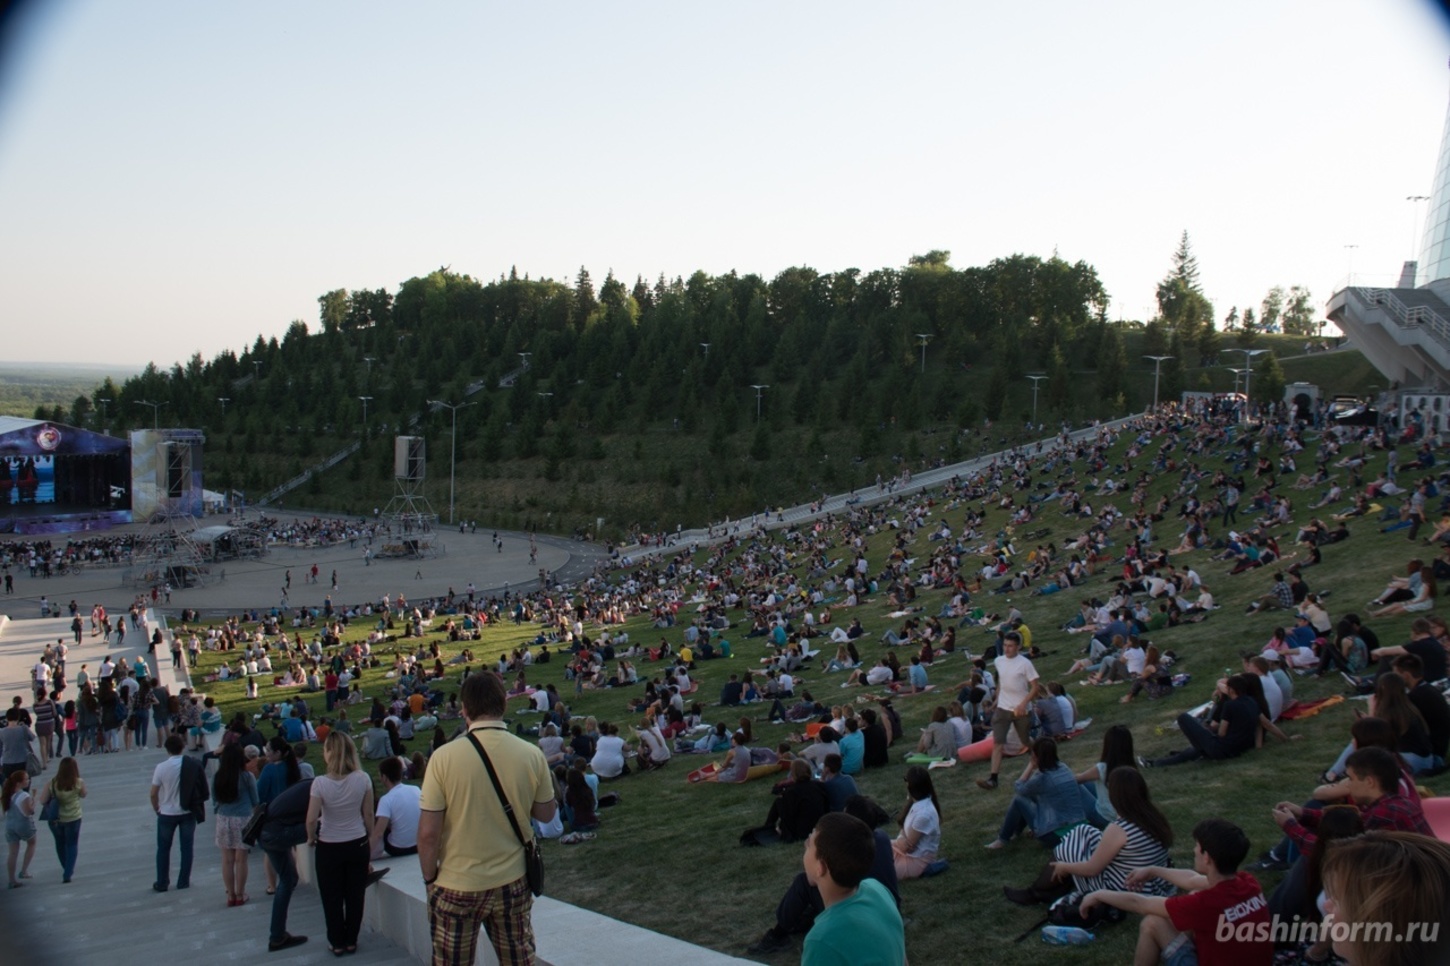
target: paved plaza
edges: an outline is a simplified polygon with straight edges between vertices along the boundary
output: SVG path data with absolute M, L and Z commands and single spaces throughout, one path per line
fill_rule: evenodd
M 293 896 L 288 930 L 311 937 L 307 944 L 270 955 L 266 948 L 270 908 L 260 854 L 251 856 L 250 902 L 240 908 L 226 908 L 212 823 L 197 827 L 191 889 L 154 894 L 155 819 L 148 800 L 150 775 L 165 753 L 152 749 L 81 757 L 79 766 L 88 788 L 74 882 L 62 885 L 51 833 L 41 824 L 31 878 L 21 890 L 0 890 L 0 934 L 18 961 L 40 965 L 104 963 L 109 966 L 153 966 L 156 962 L 313 964 L 331 961 L 317 891 L 304 883 Z M 361 547 L 275 548 L 260 560 L 226 562 L 207 585 L 174 591 L 169 607 L 162 601 L 153 613 L 158 622 L 189 607 L 211 616 L 279 604 L 286 571 L 292 570 L 290 601 L 293 607 L 321 604 L 328 593 L 339 606 L 401 593 L 413 598 L 463 592 L 471 580 L 482 594 L 535 587 L 540 566 L 567 583 L 587 575 L 604 553 L 603 547 L 539 535 L 536 562 L 531 562 L 527 534 L 500 532 L 501 550 L 489 530 L 474 534 L 442 533 L 443 553 L 421 560 L 363 560 Z M 62 577 L 30 577 L 24 568 L 15 571 L 15 594 L 0 600 L 0 699 L 28 693 L 29 672 L 44 644 L 71 637 L 68 603 L 75 599 L 87 624 L 91 606 L 100 602 L 114 615 L 124 615 L 137 591 L 124 581 L 125 568 L 99 567 Z M 739 960 L 545 897 L 536 900 L 534 917 L 541 961 L 562 966 L 666 961 L 714 966 Z M 375 930 L 371 914 L 352 962 L 361 964 L 417 962 L 420 950 L 415 929 L 402 929 L 397 942 Z M 85 663 L 93 673 L 107 655 L 132 659 L 146 651 L 150 627 L 130 632 L 120 649 L 86 631 L 67 657 L 69 678 Z M 392 861 L 392 871 L 368 896 L 368 905 L 395 911 L 424 893 L 416 859 Z M 153 659 L 157 673 L 169 685 L 176 679 L 167 646 Z M 40 618 L 41 595 L 56 605 L 63 618 Z M 316 586 L 304 582 L 314 562 L 321 573 Z M 338 571 L 338 591 L 331 591 L 331 571 Z M 54 775 L 54 764 L 38 781 Z

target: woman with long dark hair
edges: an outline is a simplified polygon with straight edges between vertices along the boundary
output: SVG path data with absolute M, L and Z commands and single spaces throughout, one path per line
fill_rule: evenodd
M 898 879 L 920 877 L 928 866 L 935 861 L 940 842 L 941 809 L 929 771 L 924 766 L 916 765 L 907 769 L 905 776 L 908 797 L 897 819 L 902 831 L 892 843 L 893 855 Z
M 1111 771 L 1108 779 L 1109 795 L 1118 817 L 1102 832 L 1090 825 L 1078 825 L 1069 831 L 1055 849 L 1054 860 L 1050 865 L 1052 878 L 1059 882 L 1071 879 L 1072 890 L 1067 901 L 1075 905 L 1086 894 L 1099 889 L 1125 890 L 1130 873 L 1138 869 L 1168 864 L 1173 832 L 1168 820 L 1152 801 L 1148 786 L 1141 772 L 1134 767 L 1122 766 Z M 1141 888 L 1146 894 L 1165 896 L 1172 894 L 1172 884 L 1155 878 Z M 1007 898 L 1023 901 L 1009 889 Z
M 292 745 L 283 736 L 279 735 L 269 740 L 266 747 L 266 764 L 262 769 L 257 785 L 258 801 L 269 803 L 283 791 L 303 779 Z M 269 855 L 264 865 L 268 883 L 267 894 L 275 894 L 277 887 L 277 872 L 273 866 Z
M 222 746 L 218 771 L 213 781 L 212 800 L 215 813 L 215 841 L 222 854 L 222 872 L 228 907 L 241 905 L 249 900 L 246 890 L 249 847 L 242 841 L 242 831 L 259 800 L 256 780 L 245 766 L 245 755 L 239 741 Z
M 1108 776 L 1119 767 L 1136 767 L 1136 761 L 1132 733 L 1126 725 L 1114 724 L 1105 731 L 1099 759 L 1094 765 L 1075 776 L 1088 821 L 1101 830 L 1118 817 L 1111 803 L 1107 782 Z

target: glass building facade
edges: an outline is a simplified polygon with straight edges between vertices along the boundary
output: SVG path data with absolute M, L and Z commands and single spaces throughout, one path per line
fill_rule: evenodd
M 1426 217 L 1424 242 L 1418 276 L 1418 280 L 1421 285 L 1450 278 L 1450 109 L 1447 109 L 1447 116 L 1434 177 L 1433 188 Z

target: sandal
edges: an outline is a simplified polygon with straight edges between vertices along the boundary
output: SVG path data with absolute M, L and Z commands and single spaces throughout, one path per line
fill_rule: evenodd
M 240 906 L 246 904 L 250 898 L 248 894 L 243 894 L 236 897 L 235 905 Z
M 275 887 L 270 887 L 265 890 L 266 894 L 270 896 L 275 894 Z

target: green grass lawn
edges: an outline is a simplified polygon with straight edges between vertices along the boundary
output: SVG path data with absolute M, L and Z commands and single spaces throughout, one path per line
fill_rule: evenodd
M 603 813 L 599 838 L 577 846 L 547 845 L 550 896 L 738 956 L 770 924 L 779 895 L 800 864 L 801 847 L 745 848 L 736 844 L 741 830 L 762 822 L 771 800 L 768 783 L 688 785 L 685 774 L 709 759 L 679 755 L 665 769 L 612 783 L 624 801 Z M 1004 765 L 1004 788 L 989 793 L 974 786 L 984 764 L 933 771 L 943 808 L 942 854 L 952 867 L 939 877 L 902 883 L 908 951 L 913 964 L 991 961 L 1006 966 L 1037 962 L 1043 949 L 1035 934 L 1018 945 L 1012 939 L 1042 914 L 1007 903 L 1000 886 L 1028 884 L 1049 855 L 1022 839 L 1003 852 L 986 851 L 1011 796 L 1006 784 L 1025 762 Z M 1139 752 L 1153 757 L 1186 745 L 1173 722 L 1178 713 L 1206 700 L 1225 667 L 1238 669 L 1240 651 L 1260 648 L 1285 614 L 1244 615 L 1245 602 L 1267 591 L 1272 575 L 1261 571 L 1230 577 L 1204 550 L 1175 560 L 1196 567 L 1223 607 L 1207 621 L 1152 634 L 1153 643 L 1176 652 L 1193 682 L 1164 700 L 1119 704 L 1125 687 L 1084 688 L 1062 675 L 1087 640 L 1057 631 L 1084 596 L 1106 596 L 1119 571 L 1106 566 L 1090 584 L 1058 595 L 1017 599 L 1045 656 L 1037 664 L 1044 680 L 1061 679 L 1094 723 L 1087 733 L 1063 748 L 1063 759 L 1077 771 L 1096 761 L 1102 733 L 1113 722 L 1131 726 Z M 1227 763 L 1197 763 L 1147 773 L 1155 800 L 1174 823 L 1176 864 L 1191 866 L 1191 827 L 1203 817 L 1227 816 L 1248 830 L 1255 855 L 1278 838 L 1269 808 L 1280 799 L 1303 800 L 1347 739 L 1353 702 L 1284 727 L 1305 738 L 1289 745 L 1269 740 L 1264 749 Z M 1350 522 L 1351 540 L 1324 548 L 1324 565 L 1304 571 L 1311 590 L 1330 591 L 1331 616 L 1358 611 L 1411 556 L 1430 557 L 1429 548 L 1408 544 L 1404 531 L 1382 536 L 1373 520 Z M 634 692 L 588 691 L 576 697 L 560 661 L 531 669 L 531 683 L 556 682 L 576 715 L 631 724 L 625 703 Z M 739 627 L 731 635 L 735 658 L 699 663 L 701 703 L 714 701 L 727 675 L 756 665 L 765 647 Z M 1094 946 L 1063 953 L 1079 962 L 1118 963 L 1129 961 L 1137 927 L 1130 923 L 1107 929 Z M 538 628 L 506 623 L 488 628 L 473 649 L 482 664 L 533 638 Z M 857 782 L 894 814 L 904 801 L 903 763 L 868 772 Z M 908 732 L 892 750 L 898 763 L 935 706 L 952 698 L 940 693 L 896 700 Z M 837 610 L 837 621 L 859 615 L 868 631 L 862 658 L 872 662 L 881 650 L 876 638 L 892 623 L 883 597 L 850 612 Z M 826 704 L 841 700 L 840 675 L 824 675 L 817 666 L 805 674 L 801 685 Z M 255 711 L 260 702 L 246 702 L 241 682 L 206 685 L 229 717 L 234 710 Z M 1295 677 L 1295 698 L 1310 699 L 1344 691 L 1340 678 Z M 682 641 L 682 626 L 661 633 L 640 616 L 624 627 L 636 642 Z M 931 669 L 932 680 L 948 685 L 965 678 L 969 667 L 959 652 Z M 1031 528 L 1048 527 L 1055 542 L 1080 532 L 1081 526 L 1048 509 Z M 1369 622 L 1386 645 L 1407 640 L 1408 617 Z M 764 706 L 753 706 L 758 743 L 772 745 L 792 729 L 766 723 Z M 868 554 L 873 570 L 881 568 L 894 533 L 888 530 L 872 537 Z M 979 630 L 959 632 L 958 642 L 979 653 L 990 639 Z M 1158 544 L 1175 544 L 1179 533 L 1171 515 L 1156 527 Z M 1290 491 L 1300 521 L 1319 493 Z M 927 591 L 917 602 L 928 614 L 937 612 L 946 594 Z M 362 680 L 370 696 L 388 684 L 377 670 Z M 1153 481 L 1152 494 L 1173 491 L 1178 478 L 1165 475 Z M 933 512 L 959 530 L 963 509 Z M 930 554 L 924 535 L 913 548 L 921 559 Z M 1003 599 L 983 596 L 984 607 L 1002 610 Z M 201 671 L 214 667 L 220 657 L 204 653 Z M 992 510 L 988 533 L 1002 524 L 1002 513 Z M 662 667 L 641 662 L 641 675 L 655 675 Z M 1381 454 L 1364 473 L 1370 480 L 1384 459 Z M 1293 529 L 1277 534 L 1287 553 Z M 1223 463 L 1221 457 L 1202 461 L 1210 472 Z M 721 709 L 706 707 L 706 720 L 715 721 Z M 426 751 L 426 733 L 410 744 Z M 359 621 L 350 633 L 361 636 L 368 629 Z M 1276 875 L 1260 879 L 1271 889 Z

